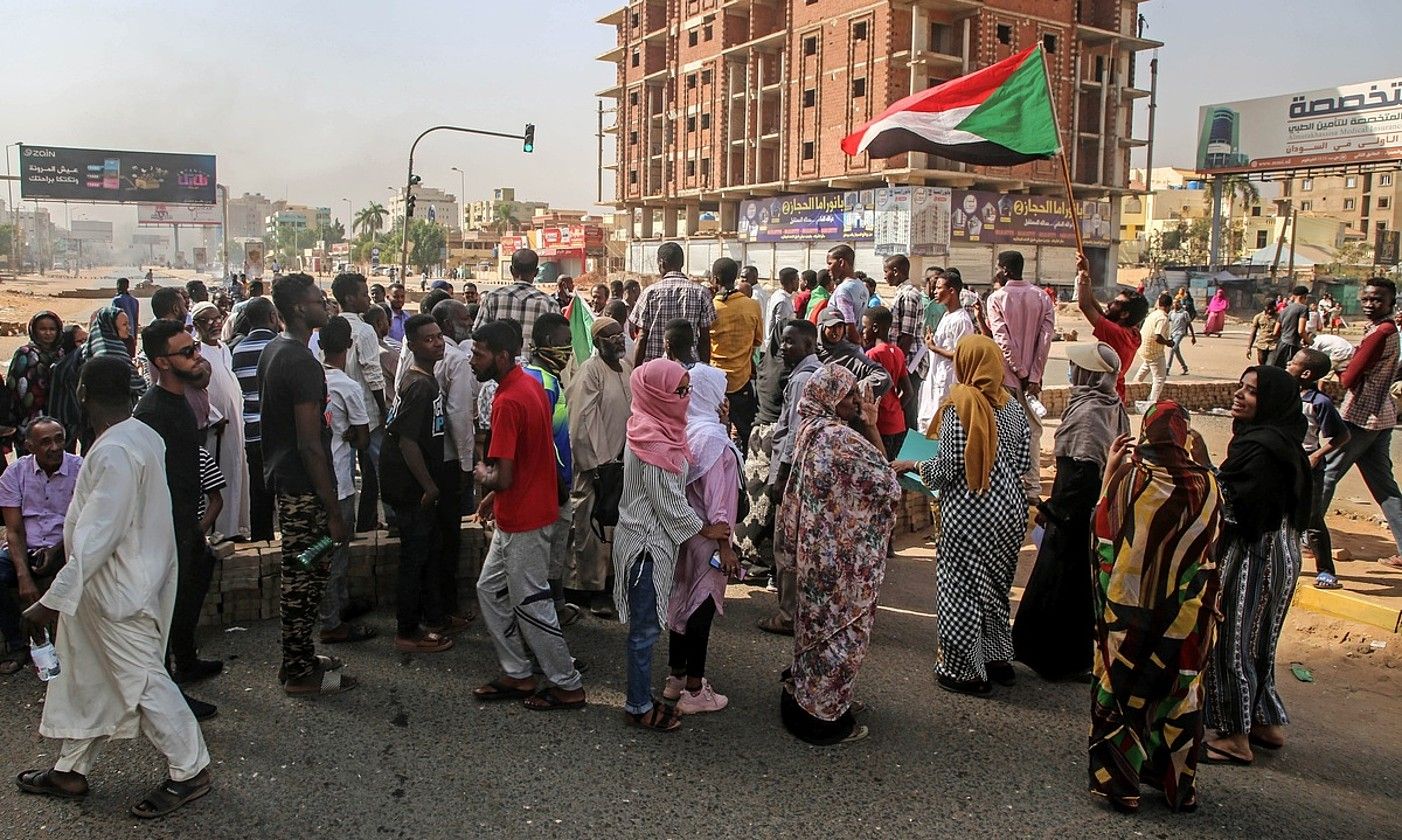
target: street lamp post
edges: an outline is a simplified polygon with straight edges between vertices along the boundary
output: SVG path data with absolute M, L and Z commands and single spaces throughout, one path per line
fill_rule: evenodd
M 523 141 L 523 151 L 529 152 L 533 151 L 534 125 L 529 123 L 521 135 L 455 126 L 443 125 L 430 127 L 421 133 L 411 145 L 408 162 L 408 171 L 404 191 L 405 211 L 400 270 L 401 283 L 406 271 L 409 241 L 409 208 L 414 182 L 413 159 L 418 143 L 430 133 L 440 130 L 446 130 L 492 137 L 498 137 Z
M 459 173 L 461 186 L 460 191 L 460 221 L 460 225 L 465 231 L 466 227 L 466 207 L 465 172 L 458 167 L 454 166 L 450 169 Z
M 221 244 L 222 258 L 226 279 L 231 270 L 229 263 L 229 250 L 228 197 L 228 189 L 226 185 L 218 184 L 217 189 L 221 198 L 222 217 L 221 226 Z
M 22 143 L 18 141 L 5 146 L 8 209 L 13 213 L 14 223 L 11 235 L 11 253 L 10 257 L 11 269 L 16 279 L 18 279 L 20 271 L 18 260 L 18 251 L 21 227 L 19 210 L 13 199 L 13 183 L 14 177 L 10 166 L 9 151 L 11 147 L 18 148 Z

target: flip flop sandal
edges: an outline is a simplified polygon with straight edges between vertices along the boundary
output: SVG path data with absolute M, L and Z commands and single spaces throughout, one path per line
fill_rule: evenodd
M 867 738 L 870 733 L 869 727 L 865 725 L 860 725 L 855 727 L 849 735 L 841 740 L 834 743 L 833 746 L 838 746 L 845 745 L 861 741 Z
M 512 700 L 522 700 L 534 696 L 536 689 L 525 689 L 510 685 L 498 679 L 490 682 L 473 690 L 472 694 L 474 699 L 479 702 L 498 702 Z
M 428 632 L 416 639 L 405 639 L 397 636 L 394 641 L 395 648 L 401 652 L 414 653 L 434 653 L 445 652 L 453 647 L 453 641 L 435 632 Z
M 682 726 L 680 718 L 671 707 L 661 704 L 655 704 L 651 710 L 642 714 L 636 714 L 625 711 L 625 718 L 629 725 L 664 733 L 672 733 L 678 731 Z
M 1248 737 L 1249 743 L 1254 746 L 1273 751 L 1279 750 L 1284 747 L 1284 743 L 1271 741 L 1251 733 Z
M 58 786 L 54 781 L 52 775 L 52 769 L 22 771 L 15 778 L 17 786 L 24 793 L 47 796 L 61 799 L 76 800 L 85 798 L 87 794 L 86 790 L 80 793 L 69 791 Z
M 327 697 L 354 689 L 360 684 L 355 678 L 344 675 L 341 670 L 330 670 L 319 668 L 321 679 L 319 685 L 297 687 L 284 685 L 284 692 L 289 696 L 311 698 Z
M 582 698 L 576 701 L 567 701 L 560 699 L 553 691 L 546 689 L 523 700 L 523 704 L 527 709 L 535 711 L 552 711 L 584 708 L 587 704 L 586 698 Z
M 212 784 L 208 781 L 200 785 L 193 785 L 186 782 L 175 782 L 168 778 L 164 782 L 154 788 L 139 802 L 131 807 L 130 812 L 133 816 L 144 819 L 152 819 L 166 816 L 188 803 L 204 796 L 212 790 Z
M 1204 742 L 1204 749 L 1202 760 L 1212 764 L 1226 764 L 1238 766 L 1250 766 L 1255 761 L 1217 748 Z

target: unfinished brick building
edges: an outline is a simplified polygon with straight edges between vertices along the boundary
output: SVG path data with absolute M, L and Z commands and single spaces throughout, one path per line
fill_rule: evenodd
M 902 97 L 996 62 L 1036 43 L 1044 45 L 1057 109 L 1080 198 L 1111 198 L 1126 188 L 1131 148 L 1145 143 L 1131 133 L 1132 105 L 1148 93 L 1147 62 L 1137 62 L 1135 53 L 1158 45 L 1140 36 L 1137 0 L 637 0 L 599 19 L 616 29 L 617 46 L 598 57 L 617 66 L 616 83 L 599 95 L 616 100 L 616 116 L 615 205 L 634 216 L 630 269 L 649 271 L 652 241 L 685 238 L 695 272 L 723 253 L 757 264 L 769 277 L 782 265 L 808 266 L 829 239 L 760 243 L 739 238 L 741 202 L 758 198 L 910 185 L 1011 194 L 1062 194 L 1059 161 L 1039 161 L 1013 168 L 973 167 L 918 153 L 885 160 L 844 156 L 840 139 Z M 1068 282 L 1073 250 L 1053 244 L 1023 248 L 1037 277 Z M 993 249 L 987 245 L 955 242 L 928 262 L 960 265 L 975 278 L 988 273 Z M 1096 265 L 1114 267 L 1115 242 L 1098 240 L 1089 252 Z M 871 245 L 856 241 L 860 267 L 873 268 L 880 260 Z M 1108 202 L 1107 231 L 1118 231 L 1116 202 Z

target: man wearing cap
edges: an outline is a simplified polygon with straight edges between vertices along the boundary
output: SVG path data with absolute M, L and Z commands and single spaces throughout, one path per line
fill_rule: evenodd
M 597 352 L 579 366 L 566 388 L 566 398 L 570 406 L 569 429 L 574 472 L 571 493 L 573 507 L 573 534 L 565 581 L 565 587 L 587 598 L 590 612 L 600 617 L 613 617 L 614 610 L 607 579 L 611 565 L 611 553 L 604 545 L 592 523 L 595 498 L 595 484 L 601 465 L 621 462 L 631 404 L 630 377 L 632 365 L 624 359 L 624 332 L 622 324 L 612 318 L 600 316 L 591 325 L 592 342 Z
M 817 353 L 819 360 L 825 364 L 836 363 L 846 368 L 856 376 L 860 384 L 864 383 L 870 386 L 873 398 L 879 399 L 893 387 L 891 377 L 883 367 L 871 361 L 858 345 L 848 340 L 849 328 L 846 315 L 837 307 L 829 306 L 823 310 L 819 318 L 819 338 Z

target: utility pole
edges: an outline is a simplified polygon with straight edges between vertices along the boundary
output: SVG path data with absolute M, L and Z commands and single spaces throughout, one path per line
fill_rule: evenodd
M 1223 177 L 1219 175 L 1214 175 L 1211 182 L 1211 201 L 1212 210 L 1209 252 L 1209 272 L 1214 274 L 1218 271 L 1221 248 L 1222 228 L 1222 219 L 1221 215 L 1223 192 Z
M 226 185 L 217 185 L 217 190 L 221 198 L 222 219 L 221 224 L 221 245 L 223 269 L 226 276 L 230 273 L 228 250 L 229 236 L 228 213 L 228 190 Z

